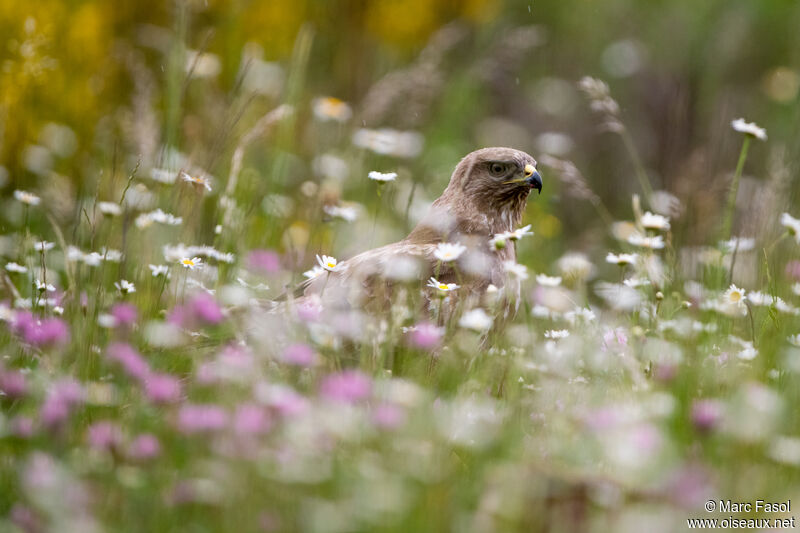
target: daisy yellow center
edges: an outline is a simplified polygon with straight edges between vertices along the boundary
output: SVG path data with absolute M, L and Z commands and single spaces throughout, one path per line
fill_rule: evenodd
M 447 284 L 440 283 L 438 286 L 440 290 L 448 290 L 449 288 Z
M 195 262 L 193 260 L 189 259 L 185 259 L 181 261 L 183 262 L 182 263 L 187 266 L 194 266 L 195 264 Z
M 328 262 L 327 265 L 330 268 L 335 268 L 336 264 L 337 263 L 332 262 Z
M 740 301 L 742 297 L 741 293 L 737 291 L 733 291 L 730 295 L 730 300 L 735 303 Z

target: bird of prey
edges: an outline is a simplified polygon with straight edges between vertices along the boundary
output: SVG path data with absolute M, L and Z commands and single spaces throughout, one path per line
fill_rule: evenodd
M 514 231 L 521 221 L 529 193 L 535 188 L 541 193 L 542 179 L 536 168 L 536 160 L 525 152 L 505 147 L 490 147 L 472 152 L 463 158 L 456 167 L 444 192 L 433 204 L 426 215 L 406 238 L 398 242 L 364 252 L 339 263 L 334 267 L 302 285 L 303 296 L 321 295 L 326 305 L 358 305 L 363 307 L 376 300 L 385 300 L 398 282 L 418 281 L 424 283 L 431 276 L 445 285 L 451 283 L 459 285 L 461 294 L 474 296 L 483 294 L 490 284 L 518 295 L 519 284 L 511 288 L 504 266 L 508 261 L 516 262 L 515 244 L 510 242 L 499 250 L 489 243 L 494 235 Z M 465 248 L 456 261 L 442 261 L 440 246 L 443 242 Z

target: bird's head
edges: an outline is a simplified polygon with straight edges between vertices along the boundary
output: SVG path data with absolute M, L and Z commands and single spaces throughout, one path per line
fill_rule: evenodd
M 525 201 L 529 193 L 535 188 L 541 194 L 542 178 L 536 169 L 537 163 L 533 157 L 526 153 L 515 149 L 502 147 L 492 147 L 474 151 L 463 158 L 454 171 L 449 188 L 455 188 L 472 198 L 480 199 L 482 203 L 500 208 L 510 204 L 517 206 Z

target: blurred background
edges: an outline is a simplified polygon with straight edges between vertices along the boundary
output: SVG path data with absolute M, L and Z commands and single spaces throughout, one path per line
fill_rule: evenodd
M 608 81 L 631 139 L 654 188 L 668 191 L 683 202 L 675 235 L 693 245 L 711 239 L 742 141 L 728 126 L 739 115 L 766 128 L 771 141 L 751 149 L 740 194 L 740 209 L 754 212 L 737 218 L 737 233 L 747 236 L 759 231 L 759 213 L 772 213 L 795 200 L 800 131 L 797 101 L 800 84 L 800 5 L 792 0 L 610 1 L 420 0 L 129 1 L 5 0 L 0 7 L 0 184 L 6 198 L 14 189 L 33 189 L 63 200 L 62 219 L 75 221 L 85 199 L 118 194 L 138 161 L 140 177 L 155 169 L 199 168 L 225 184 L 234 148 L 264 113 L 285 102 L 297 111 L 268 141 L 260 137 L 246 152 L 239 188 L 252 202 L 250 213 L 287 215 L 266 238 L 277 247 L 290 229 L 295 239 L 308 239 L 308 228 L 292 227 L 309 195 L 331 206 L 345 199 L 379 211 L 365 176 L 368 170 L 399 171 L 401 178 L 389 198 L 397 210 L 382 210 L 375 242 L 401 237 L 428 202 L 440 193 L 459 158 L 473 149 L 489 145 L 506 145 L 572 162 L 614 217 L 629 215 L 631 192 L 638 192 L 633 161 L 623 142 L 591 111 L 576 84 L 586 74 Z M 555 250 L 597 241 L 603 235 L 587 197 L 544 165 L 545 194 L 530 205 L 527 219 Z M 360 126 L 413 132 L 411 152 L 391 155 L 356 150 L 351 141 Z M 211 232 L 215 205 L 203 212 Z

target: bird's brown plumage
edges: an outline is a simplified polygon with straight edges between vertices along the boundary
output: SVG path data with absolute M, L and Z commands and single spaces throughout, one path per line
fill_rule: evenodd
M 517 260 L 513 241 L 501 250 L 490 249 L 490 240 L 493 235 L 513 230 L 520 224 L 529 193 L 534 188 L 541 189 L 541 178 L 535 170 L 536 162 L 528 153 L 509 148 L 494 147 L 477 150 L 464 157 L 456 167 L 444 192 L 433 204 L 427 214 L 407 237 L 401 241 L 361 253 L 339 264 L 336 272 L 326 273 L 308 282 L 303 295 L 324 294 L 326 301 L 362 305 L 379 297 L 389 295 L 393 283 L 398 280 L 418 280 L 423 286 L 431 275 L 445 283 L 459 283 L 464 294 L 479 295 L 491 284 L 501 287 L 507 283 L 503 262 Z M 468 249 L 458 261 L 441 263 L 434 255 L 437 245 L 444 242 L 464 244 Z

